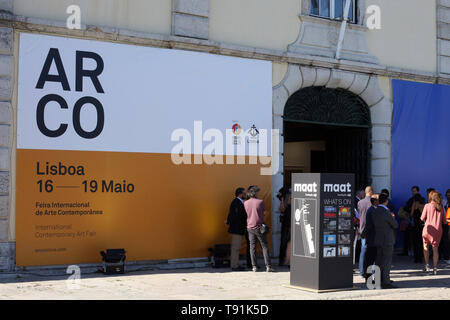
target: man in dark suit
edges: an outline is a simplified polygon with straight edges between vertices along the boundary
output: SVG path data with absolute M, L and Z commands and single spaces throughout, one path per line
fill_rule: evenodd
M 365 239 L 367 247 L 364 264 L 364 268 L 365 272 L 364 277 L 366 279 L 372 274 L 367 272 L 367 268 L 375 263 L 376 259 L 375 233 L 375 228 L 373 222 L 372 215 L 374 211 L 375 211 L 379 204 L 378 199 L 379 195 L 375 194 L 371 197 L 372 206 L 367 210 L 366 217 L 366 224 L 363 232 L 360 236 Z
M 375 238 L 374 242 L 377 252 L 376 261 L 376 265 L 380 267 L 381 273 L 381 288 L 396 288 L 391 283 L 389 274 L 391 266 L 394 243 L 395 243 L 395 230 L 398 226 L 398 224 L 394 217 L 394 214 L 390 212 L 387 207 L 388 201 L 388 196 L 385 194 L 380 194 L 379 199 L 379 206 L 372 212 L 372 220 L 375 231 Z
M 238 264 L 239 258 L 239 254 L 241 247 L 243 237 L 246 233 L 247 229 L 247 214 L 245 210 L 244 203 L 244 199 L 246 199 L 245 188 L 237 188 L 235 192 L 235 198 L 231 203 L 228 216 L 226 222 L 229 227 L 228 231 L 232 236 L 232 240 L 230 258 L 230 263 L 232 271 L 242 271 L 246 269 Z

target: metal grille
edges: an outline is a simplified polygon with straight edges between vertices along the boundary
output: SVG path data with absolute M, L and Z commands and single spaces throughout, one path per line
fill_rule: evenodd
M 358 96 L 348 91 L 340 89 L 333 89 L 322 87 L 309 87 L 300 90 L 293 94 L 288 100 L 285 107 L 284 116 L 284 121 L 297 121 L 333 125 L 343 125 L 370 128 L 370 114 L 369 109 L 362 99 Z
M 298 91 L 289 98 L 286 104 L 284 114 L 284 121 L 308 124 L 308 128 L 312 129 L 311 125 L 316 125 L 323 133 L 320 138 L 325 138 L 326 148 L 325 171 L 332 173 L 355 173 L 356 188 L 362 188 L 371 183 L 370 174 L 370 130 L 371 124 L 369 108 L 361 98 L 346 90 L 321 87 L 309 87 Z M 296 133 L 291 130 L 284 133 L 291 134 L 296 141 L 301 137 L 295 137 Z M 290 136 L 285 136 L 285 141 L 291 141 Z M 303 130 L 299 135 L 306 135 Z M 311 140 L 312 136 L 305 137 Z

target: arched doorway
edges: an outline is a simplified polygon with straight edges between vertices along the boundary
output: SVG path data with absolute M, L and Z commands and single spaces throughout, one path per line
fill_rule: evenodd
M 362 188 L 371 183 L 370 174 L 370 134 L 371 122 L 369 109 L 366 103 L 357 95 L 347 90 L 322 87 L 308 87 L 299 90 L 290 96 L 285 105 L 283 118 L 284 130 L 284 185 L 291 185 L 291 173 L 302 172 L 355 173 L 356 188 Z

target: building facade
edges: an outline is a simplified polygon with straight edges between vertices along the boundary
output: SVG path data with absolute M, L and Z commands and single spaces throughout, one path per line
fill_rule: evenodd
M 11 271 L 16 267 L 16 186 L 17 110 L 19 44 L 20 33 L 28 33 L 94 40 L 148 47 L 185 50 L 228 56 L 268 61 L 272 63 L 272 128 L 280 130 L 280 150 L 271 156 L 279 158 L 279 171 L 271 177 L 272 227 L 272 254 L 278 256 L 280 231 L 277 192 L 288 180 L 286 172 L 307 172 L 321 169 L 321 167 L 311 168 L 311 157 L 316 157 L 314 163 L 332 163 L 328 170 L 359 171 L 359 187 L 369 182 L 377 190 L 391 187 L 391 149 L 393 100 L 392 93 L 392 78 L 431 83 L 450 84 L 450 0 L 353 0 L 339 60 L 336 55 L 342 21 L 342 2 L 337 0 L 323 1 L 307 0 L 122 0 L 70 1 L 44 0 L 1 0 L 0 5 L 0 246 L 0 270 Z M 360 163 L 352 163 L 348 155 L 335 159 L 330 158 L 331 150 L 326 147 L 337 133 L 333 128 L 340 129 L 340 150 L 350 150 L 348 145 L 361 146 L 361 153 L 350 157 L 361 159 Z M 73 3 L 81 8 L 81 29 L 69 29 L 66 22 L 70 14 L 66 10 Z M 380 9 L 379 28 L 370 31 L 365 22 L 373 15 L 367 9 L 374 5 Z M 318 97 L 329 102 L 329 113 L 315 111 Z

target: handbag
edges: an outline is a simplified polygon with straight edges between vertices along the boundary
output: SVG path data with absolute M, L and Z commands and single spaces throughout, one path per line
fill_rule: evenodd
M 263 223 L 260 227 L 260 230 L 261 234 L 265 234 L 269 232 L 269 226 Z

